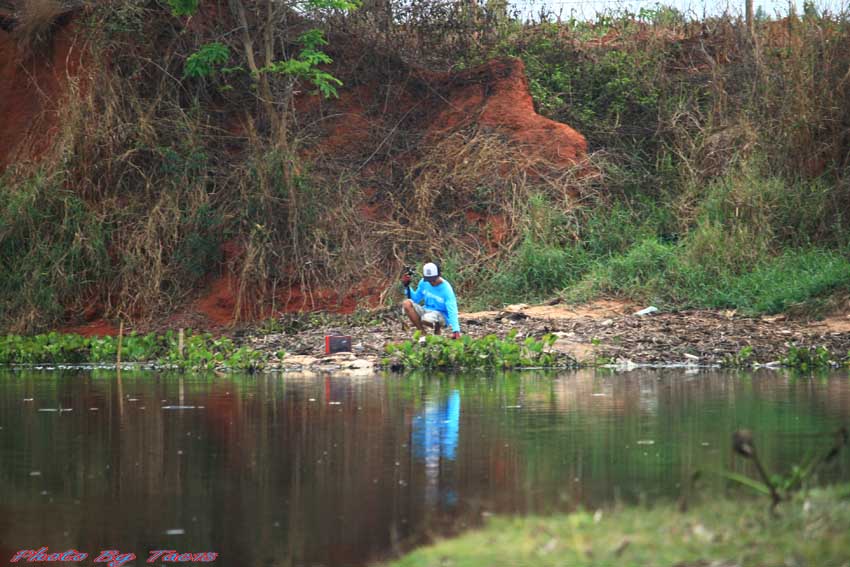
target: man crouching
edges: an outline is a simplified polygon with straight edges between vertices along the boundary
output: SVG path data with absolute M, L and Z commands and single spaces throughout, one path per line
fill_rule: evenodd
M 456 296 L 451 285 L 441 276 L 439 267 L 434 263 L 428 262 L 423 267 L 423 277 L 414 289 L 410 288 L 411 278 L 410 273 L 405 273 L 402 277 L 406 298 L 402 304 L 403 312 L 408 316 L 415 327 L 424 333 L 426 325 L 433 327 L 435 335 L 440 335 L 443 327 L 452 326 L 452 338 L 457 339 L 460 335 L 460 329 Z M 424 306 L 420 304 L 424 299 Z

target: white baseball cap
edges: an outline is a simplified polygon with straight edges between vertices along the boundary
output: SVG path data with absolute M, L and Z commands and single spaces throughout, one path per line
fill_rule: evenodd
M 434 277 L 438 276 L 438 269 L 435 263 L 426 263 L 423 267 L 423 276 L 427 278 L 428 277 Z

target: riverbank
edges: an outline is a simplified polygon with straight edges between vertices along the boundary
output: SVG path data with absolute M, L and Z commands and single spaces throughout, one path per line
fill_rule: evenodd
M 582 566 L 619 565 L 698 567 L 786 565 L 844 566 L 850 561 L 850 485 L 841 485 L 797 495 L 792 501 L 781 504 L 773 517 L 765 500 L 754 500 L 743 505 L 740 500 L 705 498 L 684 513 L 671 503 L 650 508 L 640 507 L 578 512 L 564 516 L 516 518 L 492 518 L 482 529 L 420 549 L 388 565 L 392 567 L 488 567 L 530 565 L 540 567 L 559 565 Z
M 321 313 L 293 313 L 255 325 L 213 333 L 185 330 L 185 342 L 176 330 L 167 330 L 143 335 L 128 329 L 123 340 L 123 357 L 118 357 L 118 337 L 93 337 L 55 333 L 30 337 L 0 336 L 0 363 L 20 364 L 93 363 L 103 365 L 120 361 L 152 364 L 164 368 L 302 372 L 350 371 L 367 374 L 380 368 L 403 369 L 444 367 L 487 368 L 607 366 L 611 367 L 658 366 L 793 367 L 802 369 L 846 365 L 850 359 L 850 319 L 842 313 L 817 322 L 798 321 L 785 316 L 744 317 L 731 311 L 701 310 L 666 312 L 610 300 L 578 305 L 551 303 L 540 305 L 512 305 L 500 310 L 461 314 L 463 343 L 430 340 L 423 345 L 411 340 L 416 333 L 395 308 L 341 315 Z M 351 352 L 325 354 L 325 337 L 329 335 L 351 336 Z
M 519 342 L 529 337 L 539 340 L 549 334 L 557 338 L 551 348 L 581 365 L 657 365 L 664 364 L 744 366 L 763 365 L 782 365 L 791 351 L 819 353 L 823 363 L 845 361 L 850 349 L 850 318 L 840 314 L 822 321 L 808 322 L 793 320 L 785 316 L 744 317 L 731 311 L 695 310 L 636 315 L 642 306 L 614 301 L 600 301 L 581 305 L 553 303 L 533 306 L 522 304 L 509 306 L 501 310 L 460 314 L 463 334 L 477 339 L 491 334 L 503 338 L 514 332 Z M 394 308 L 351 316 L 291 315 L 274 322 L 277 328 L 256 329 L 239 333 L 238 343 L 263 352 L 287 352 L 282 364 L 284 369 L 293 370 L 327 367 L 371 367 L 380 363 L 387 344 L 407 340 L 414 334 Z M 352 336 L 353 353 L 324 355 L 324 335 L 341 334 Z

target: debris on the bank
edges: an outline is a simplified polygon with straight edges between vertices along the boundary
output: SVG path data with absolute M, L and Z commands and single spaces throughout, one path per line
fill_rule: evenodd
M 658 308 L 653 306 L 649 306 L 634 313 L 635 316 L 642 316 L 647 315 L 658 312 Z
M 549 333 L 557 337 L 553 349 L 571 357 L 583 364 L 599 365 L 620 370 L 629 370 L 642 365 L 717 366 L 742 357 L 742 351 L 748 353 L 747 363 L 753 366 L 772 367 L 780 365 L 793 345 L 819 345 L 834 353 L 847 353 L 850 348 L 850 333 L 833 333 L 819 326 L 777 317 L 745 317 L 735 313 L 705 310 L 670 312 L 654 311 L 651 316 L 634 317 L 634 310 L 624 310 L 617 314 L 609 310 L 594 318 L 578 308 L 565 305 L 559 306 L 563 314 L 550 307 L 545 311 L 518 304 L 502 311 L 481 312 L 461 317 L 463 335 L 476 338 L 492 335 L 505 338 L 514 330 L 518 338 L 532 337 L 538 340 Z M 304 323 L 305 314 L 287 315 L 277 323 L 284 331 L 265 334 L 244 334 L 236 341 L 254 349 L 286 353 L 279 367 L 287 371 L 324 371 L 333 370 L 370 371 L 379 365 L 387 344 L 412 339 L 413 331 L 409 325 L 404 326 L 398 309 L 390 309 L 349 316 L 321 316 L 317 324 Z M 356 352 L 325 356 L 325 336 L 341 332 L 350 337 Z

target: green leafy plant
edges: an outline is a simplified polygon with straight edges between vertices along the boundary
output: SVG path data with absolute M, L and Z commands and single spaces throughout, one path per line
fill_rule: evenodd
M 184 69 L 184 77 L 200 78 L 212 76 L 219 67 L 223 66 L 229 60 L 231 55 L 228 47 L 220 42 L 212 42 L 204 45 L 194 53 L 187 57 Z
M 493 334 L 477 339 L 466 336 L 456 340 L 441 336 L 429 335 L 420 343 L 421 334 L 417 332 L 412 340 L 387 345 L 386 351 L 389 356 L 384 359 L 384 365 L 397 369 L 436 368 L 484 368 L 499 369 L 525 367 L 547 367 L 572 365 L 574 361 L 551 350 L 556 338 L 552 335 L 546 335 L 539 340 L 529 337 L 519 342 L 515 341 L 517 333 L 514 329 L 503 341 Z
M 804 371 L 821 368 L 826 368 L 835 365 L 832 355 L 827 348 L 822 346 L 814 347 L 800 347 L 791 345 L 782 361 L 786 366 Z
M 321 69 L 320 65 L 330 64 L 334 61 L 324 52 L 319 48 L 328 44 L 321 29 L 312 29 L 300 35 L 297 41 L 303 47 L 297 56 L 287 60 L 274 62 L 260 69 L 258 73 L 276 73 L 307 81 L 313 85 L 325 98 L 338 97 L 337 87 L 342 85 L 341 81 L 329 73 Z
M 200 0 L 166 0 L 174 16 L 192 16 L 197 12 Z
M 736 353 L 734 354 L 727 354 L 722 361 L 722 366 L 733 368 L 742 368 L 750 366 L 753 353 L 753 348 L 750 346 L 745 346 Z

